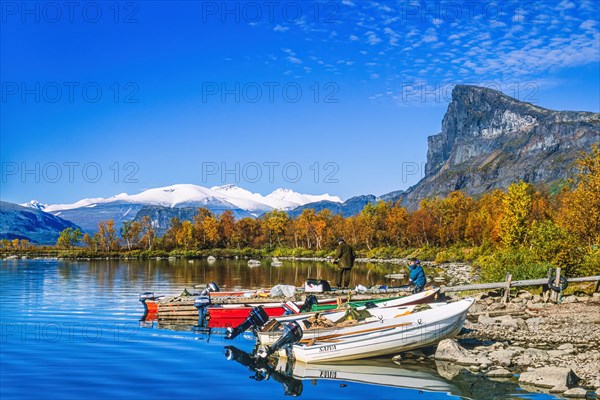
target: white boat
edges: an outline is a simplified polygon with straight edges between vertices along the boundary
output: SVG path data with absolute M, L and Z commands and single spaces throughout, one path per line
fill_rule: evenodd
M 377 301 L 372 303 L 378 308 L 398 307 L 419 304 L 431 303 L 435 301 L 439 292 L 439 288 L 432 288 L 418 293 L 396 298 L 391 298 L 385 301 Z M 313 317 L 318 312 L 304 312 L 299 314 L 295 314 L 272 318 L 280 323 L 295 321 Z M 322 315 L 328 315 L 328 313 L 340 312 L 340 309 L 333 309 L 328 311 L 317 311 Z M 357 310 L 362 310 L 368 308 L 365 306 L 356 307 Z M 342 303 L 343 311 L 347 310 L 346 306 Z M 327 303 L 324 301 L 320 301 L 320 303 Z
M 320 379 L 362 383 L 376 385 L 419 390 L 419 391 L 452 393 L 457 391 L 455 386 L 432 372 L 424 370 L 407 369 L 395 364 L 390 360 L 376 359 L 372 360 L 350 361 L 334 364 L 308 364 L 296 361 L 293 366 L 293 377 L 297 379 L 306 380 Z M 276 367 L 279 371 L 286 364 L 278 363 Z
M 351 360 L 399 353 L 413 349 L 433 345 L 442 340 L 456 335 L 461 329 L 466 318 L 468 310 L 475 301 L 470 298 L 416 313 L 371 323 L 363 325 L 361 332 L 353 332 L 346 334 L 342 331 L 335 336 L 329 335 L 327 339 L 322 339 L 306 344 L 297 344 L 292 347 L 293 357 L 298 361 L 309 363 L 326 363 L 336 361 Z M 280 350 L 279 354 L 283 357 L 287 357 L 286 350 Z
M 345 317 L 349 310 L 345 310 L 325 313 L 318 315 L 333 326 L 316 325 L 311 322 L 311 318 L 302 318 L 296 319 L 302 330 L 302 334 L 301 343 L 305 343 L 311 340 L 319 340 L 337 337 L 365 331 L 373 328 L 373 322 L 377 322 L 381 323 L 385 320 L 396 319 L 413 313 L 416 307 L 426 307 L 423 305 L 409 305 L 411 306 L 390 307 L 382 308 L 376 307 L 366 310 L 362 306 L 360 311 L 365 310 L 369 316 L 361 320 L 357 320 L 351 325 L 334 325 L 335 322 Z M 281 336 L 283 327 L 281 323 L 275 323 L 269 322 L 257 334 L 258 342 L 264 345 L 271 345 L 277 341 Z M 431 308 L 443 307 L 446 303 L 432 303 L 425 306 Z M 283 319 L 287 317 L 275 318 L 273 320 Z M 375 323 L 375 327 L 380 326 Z

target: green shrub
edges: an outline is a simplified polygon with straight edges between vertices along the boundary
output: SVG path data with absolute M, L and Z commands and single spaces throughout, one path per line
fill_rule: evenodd
M 411 253 L 407 255 L 407 258 L 410 258 L 414 257 L 418 258 L 422 260 L 432 261 L 435 260 L 437 255 L 440 250 L 439 248 L 432 246 L 425 246 L 415 250 Z
M 547 277 L 548 268 L 552 267 L 551 264 L 537 261 L 531 251 L 523 248 L 507 248 L 501 249 L 490 255 L 479 256 L 474 265 L 480 268 L 482 280 L 486 282 L 493 282 L 504 281 L 508 273 L 512 274 L 512 280 L 537 279 Z
M 591 276 L 600 275 L 600 248 L 596 247 L 583 257 L 582 264 L 574 271 L 577 276 Z

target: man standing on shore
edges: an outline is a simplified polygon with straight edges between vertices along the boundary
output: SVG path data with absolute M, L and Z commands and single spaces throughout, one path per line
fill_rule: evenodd
M 413 289 L 413 293 L 417 293 L 422 292 L 426 284 L 426 277 L 423 269 L 421 265 L 419 260 L 412 257 L 410 265 L 409 280 L 411 285 L 412 284 L 416 286 Z
M 335 257 L 334 264 L 338 264 L 339 272 L 337 282 L 337 287 L 340 288 L 347 289 L 349 285 L 350 279 L 350 273 L 354 263 L 356 256 L 354 251 L 351 246 L 346 243 L 343 238 L 339 237 L 338 240 L 338 245 Z

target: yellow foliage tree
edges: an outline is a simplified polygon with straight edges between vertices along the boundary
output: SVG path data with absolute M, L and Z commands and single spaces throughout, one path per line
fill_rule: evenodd
M 573 235 L 583 244 L 589 246 L 600 245 L 600 147 L 596 143 L 589 154 L 583 154 L 577 162 L 579 169 L 579 173 L 577 177 L 578 182 L 576 187 L 572 191 L 564 193 L 562 197 L 562 206 L 559 215 L 559 223 L 565 230 Z
M 513 247 L 523 243 L 526 239 L 528 230 L 531 224 L 531 215 L 533 202 L 532 189 L 531 185 L 521 181 L 520 182 L 511 184 L 508 188 L 507 192 L 503 199 L 503 212 L 501 224 L 501 239 L 508 246 Z

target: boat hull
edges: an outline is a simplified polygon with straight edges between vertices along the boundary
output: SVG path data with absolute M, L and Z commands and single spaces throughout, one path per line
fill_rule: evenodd
M 293 354 L 296 360 L 307 363 L 324 363 L 373 357 L 400 353 L 401 352 L 433 345 L 446 338 L 455 336 L 462 328 L 469 308 L 473 303 L 474 299 L 466 299 L 445 306 L 413 314 L 399 318 L 372 323 L 374 330 L 356 334 L 344 335 L 326 340 L 318 341 L 311 345 L 293 345 Z M 280 352 L 280 355 L 285 356 L 285 352 Z
M 249 307 L 235 307 L 231 308 L 219 307 L 208 307 L 206 311 L 208 315 L 207 322 L 207 326 L 210 328 L 223 328 L 236 327 L 245 321 L 250 314 L 250 312 L 254 307 L 247 306 Z M 277 304 L 279 305 L 263 305 L 263 309 L 269 317 L 276 317 L 284 315 L 285 311 L 284 306 Z

